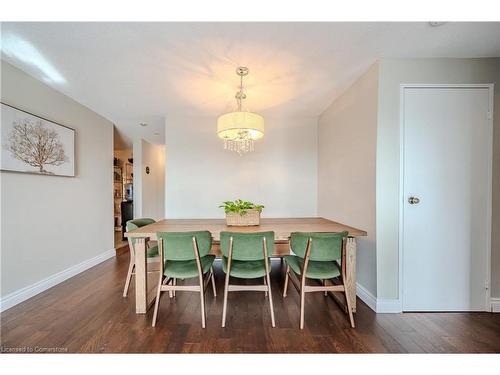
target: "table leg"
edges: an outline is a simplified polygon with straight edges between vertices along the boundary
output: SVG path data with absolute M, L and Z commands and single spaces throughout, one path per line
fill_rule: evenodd
M 145 238 L 137 238 L 134 246 L 135 250 L 135 283 L 136 305 L 136 314 L 145 314 L 147 310 L 147 274 L 146 259 Z
M 348 237 L 346 245 L 346 274 L 345 287 L 348 289 L 350 298 L 350 303 L 352 311 L 356 313 L 356 240 L 352 237 Z
M 348 237 L 346 241 L 346 278 L 344 281 L 345 288 L 346 288 L 350 297 L 350 304 L 352 312 L 356 312 L 356 240 L 352 237 Z M 345 298 L 345 294 L 342 292 L 328 292 L 338 304 L 343 308 L 346 313 L 348 312 L 347 307 L 347 302 Z

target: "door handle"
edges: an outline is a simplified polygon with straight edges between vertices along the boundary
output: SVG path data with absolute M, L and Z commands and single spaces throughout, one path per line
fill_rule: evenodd
M 420 201 L 421 200 L 417 197 L 412 196 L 408 198 L 408 203 L 412 205 L 418 204 Z

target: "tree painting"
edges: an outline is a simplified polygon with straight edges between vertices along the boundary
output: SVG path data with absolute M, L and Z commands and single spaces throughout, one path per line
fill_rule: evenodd
M 64 163 L 68 160 L 65 154 L 63 146 L 56 131 L 44 125 L 41 120 L 33 121 L 29 119 L 21 119 L 13 122 L 13 128 L 9 135 L 9 142 L 7 146 L 13 158 L 15 158 L 33 167 L 38 168 L 38 173 L 49 174 L 54 174 L 44 169 L 47 166 L 58 166 Z

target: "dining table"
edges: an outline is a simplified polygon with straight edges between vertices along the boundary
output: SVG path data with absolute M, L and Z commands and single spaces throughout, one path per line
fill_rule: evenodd
M 248 233 L 271 231 L 275 231 L 275 245 L 271 257 L 281 258 L 292 253 L 289 243 L 289 238 L 292 232 L 337 232 L 348 231 L 348 236 L 345 242 L 346 279 L 344 282 L 349 291 L 351 309 L 356 313 L 356 238 L 368 235 L 365 231 L 340 223 L 320 217 L 312 218 L 260 218 L 260 225 L 250 226 L 227 226 L 225 219 L 164 219 L 128 232 L 124 234 L 129 240 L 129 246 L 132 246 L 130 239 L 134 238 L 135 274 L 135 309 L 137 314 L 145 314 L 156 298 L 157 276 L 155 281 L 154 273 L 148 272 L 148 265 L 146 257 L 146 243 L 151 240 L 156 240 L 156 232 L 183 232 L 208 230 L 212 235 L 213 239 L 211 254 L 221 257 L 220 244 L 220 232 L 224 231 Z M 345 309 L 347 305 L 345 299 L 337 293 L 331 294 Z

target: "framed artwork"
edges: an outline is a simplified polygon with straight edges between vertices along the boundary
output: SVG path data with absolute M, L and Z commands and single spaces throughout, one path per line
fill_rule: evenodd
M 1 102 L 1 151 L 0 170 L 58 176 L 75 176 L 75 130 L 68 127 L 19 109 Z
M 115 165 L 114 170 L 114 182 L 121 183 L 122 183 L 122 171 L 120 167 L 116 167 Z

